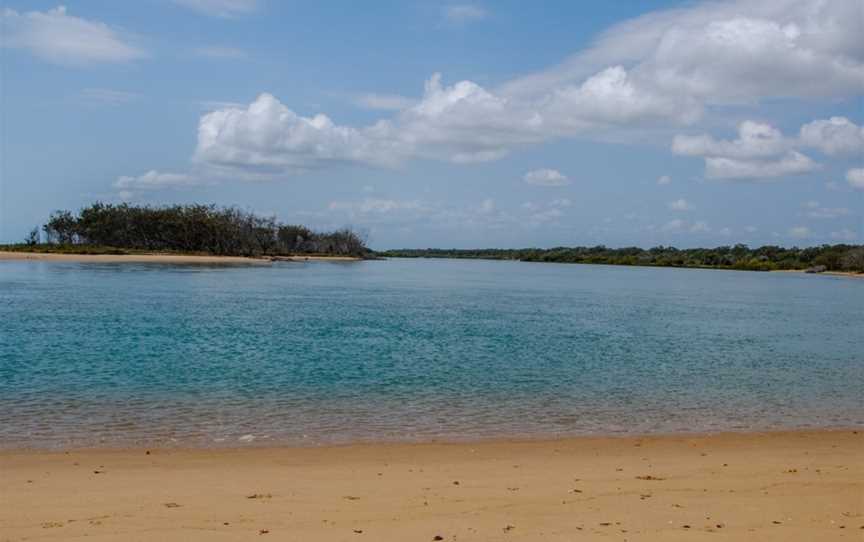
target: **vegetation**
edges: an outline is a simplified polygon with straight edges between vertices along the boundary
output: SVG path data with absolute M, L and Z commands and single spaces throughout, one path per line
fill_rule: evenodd
M 271 217 L 263 217 L 232 207 L 218 207 L 214 205 L 175 205 L 158 207 L 95 203 L 74 214 L 68 211 L 55 211 L 42 228 L 45 240 L 43 245 L 39 230 L 35 229 L 27 235 L 24 244 L 14 246 L 20 250 L 89 253 L 161 252 L 191 253 L 234 256 L 284 256 L 302 254 L 334 255 L 363 257 L 370 253 L 363 238 L 348 228 L 330 232 L 315 232 L 304 226 L 284 224 Z
M 803 270 L 822 267 L 826 270 L 864 273 L 864 246 L 839 244 L 804 248 L 772 246 L 752 248 L 742 244 L 712 248 L 679 249 L 661 246 L 648 249 L 632 247 L 614 249 L 603 246 L 587 247 L 559 247 L 548 249 L 527 248 L 523 249 L 401 249 L 382 252 L 379 256 L 394 257 L 497 259 L 542 262 L 652 266 L 731 269 L 763 271 L 780 270 Z

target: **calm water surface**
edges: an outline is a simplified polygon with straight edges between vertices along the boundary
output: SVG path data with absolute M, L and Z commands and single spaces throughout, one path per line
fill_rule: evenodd
M 0 447 L 121 446 L 228 446 L 285 443 L 310 445 L 333 442 L 733 430 L 864 425 L 864 280 L 793 274 L 447 260 L 392 260 L 348 263 L 282 263 L 261 267 L 178 266 L 159 264 L 87 264 L 44 262 L 0 262 Z

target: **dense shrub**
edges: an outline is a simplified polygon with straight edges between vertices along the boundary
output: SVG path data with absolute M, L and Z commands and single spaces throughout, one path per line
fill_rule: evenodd
M 320 254 L 363 256 L 368 252 L 363 238 L 348 228 L 331 232 L 315 232 L 303 226 L 281 224 L 271 217 L 263 217 L 232 207 L 218 207 L 214 205 L 175 205 L 159 207 L 95 203 L 83 209 L 76 216 L 68 211 L 55 211 L 43 227 L 48 243 L 62 245 L 95 246 L 154 251 L 199 252 L 220 255 L 260 256 L 265 255 Z
M 598 264 L 719 268 L 762 271 L 804 269 L 821 265 L 832 271 L 864 272 L 864 247 L 851 245 L 825 245 L 807 248 L 771 246 L 752 248 L 742 244 L 712 248 L 679 249 L 661 246 L 645 249 L 630 247 L 614 249 L 603 246 L 585 247 L 559 247 L 548 249 L 408 249 L 392 250 L 381 253 L 382 256 L 401 257 L 467 258 L 498 259 L 568 263 L 589 263 Z

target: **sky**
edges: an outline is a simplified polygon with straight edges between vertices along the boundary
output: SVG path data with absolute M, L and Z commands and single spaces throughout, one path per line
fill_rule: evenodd
M 76 210 L 94 201 L 156 205 L 197 202 L 230 205 L 321 229 L 349 226 L 367 235 L 371 248 L 614 246 L 813 245 L 864 241 L 864 1 L 846 0 L 541 2 L 326 1 L 228 0 L 173 0 L 49 2 L 5 0 L 0 17 L 0 242 L 18 242 L 57 209 Z

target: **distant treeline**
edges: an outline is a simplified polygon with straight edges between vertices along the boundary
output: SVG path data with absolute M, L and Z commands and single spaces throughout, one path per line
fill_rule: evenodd
M 36 245 L 44 240 L 48 244 L 61 247 L 78 246 L 84 248 L 93 246 L 146 251 L 165 251 L 187 253 L 204 253 L 216 255 L 249 256 L 316 254 L 351 256 L 366 256 L 369 252 L 362 237 L 348 228 L 330 232 L 315 232 L 304 226 L 284 224 L 271 217 L 263 217 L 232 207 L 196 204 L 189 205 L 147 206 L 96 203 L 80 210 L 77 214 L 67 211 L 57 211 L 51 214 L 47 223 L 42 227 L 43 237 L 38 228 L 32 230 L 25 244 Z
M 750 248 L 745 244 L 712 248 L 679 249 L 661 246 L 645 249 L 636 247 L 610 248 L 604 246 L 586 247 L 559 247 L 547 249 L 528 248 L 524 249 L 404 249 L 384 251 L 378 255 L 388 257 L 493 259 L 541 262 L 678 267 L 713 268 L 763 271 L 812 269 L 834 271 L 864 272 L 864 246 L 839 244 L 804 248 L 786 248 L 778 246 L 764 246 L 757 248 Z

